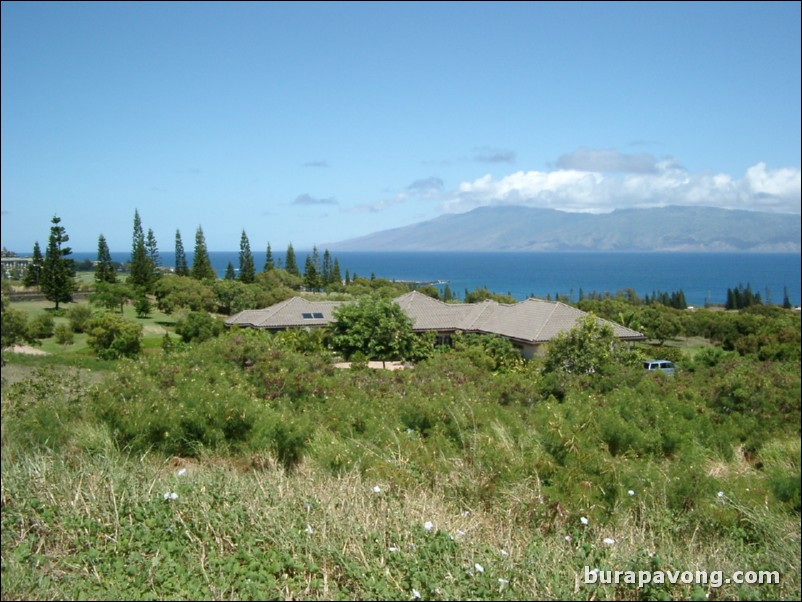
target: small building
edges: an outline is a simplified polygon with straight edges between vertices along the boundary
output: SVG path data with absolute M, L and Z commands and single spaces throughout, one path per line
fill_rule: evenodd
M 2 263 L 2 279 L 17 279 L 22 278 L 29 264 L 33 261 L 33 257 L 11 257 L 5 256 L 0 258 Z
M 410 318 L 415 332 L 436 332 L 439 344 L 449 344 L 453 334 L 457 332 L 498 335 L 508 338 L 527 360 L 535 356 L 542 346 L 562 332 L 567 332 L 588 314 L 566 304 L 531 298 L 515 304 L 505 304 L 490 300 L 477 303 L 445 303 L 412 290 L 394 300 Z M 242 311 L 226 320 L 226 326 L 252 327 L 274 331 L 300 327 L 324 327 L 335 321 L 334 310 L 349 302 L 309 301 L 297 296 L 264 309 Z M 641 332 L 598 318 L 611 326 L 616 337 L 624 341 L 638 341 L 647 339 Z

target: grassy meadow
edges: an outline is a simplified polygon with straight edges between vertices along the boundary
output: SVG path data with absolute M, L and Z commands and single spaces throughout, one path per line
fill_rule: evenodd
M 206 341 L 160 348 L 165 331 L 172 332 L 176 318 L 155 309 L 142 320 L 128 306 L 126 318 L 144 325 L 144 351 L 135 359 L 98 361 L 79 334 L 69 347 L 45 339 L 41 358 L 3 352 L 2 385 L 2 599 L 360 599 L 749 600 L 800 599 L 800 406 L 799 315 L 788 312 L 699 312 L 663 347 L 643 346 L 638 354 L 671 358 L 678 367 L 676 377 L 647 373 L 637 366 L 612 365 L 589 376 L 547 371 L 541 358 L 528 363 L 500 364 L 490 348 L 468 340 L 402 371 L 335 368 L 332 353 L 312 334 L 274 335 L 236 329 Z M 717 572 L 730 583 L 585 583 L 585 574 L 592 571 Z M 736 583 L 739 570 L 779 577 L 773 584 Z M 48 310 L 46 304 L 14 303 L 30 315 Z

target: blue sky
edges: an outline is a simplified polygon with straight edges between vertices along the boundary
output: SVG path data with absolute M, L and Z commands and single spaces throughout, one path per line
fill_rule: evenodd
M 800 55 L 800 6 L 799 2 L 627 3 L 235 3 L 2 3 L 2 178 L 2 246 L 26 254 L 37 240 L 45 247 L 52 215 L 60 216 L 75 251 L 94 251 L 102 233 L 113 252 L 130 250 L 134 211 L 138 209 L 145 229 L 152 228 L 163 252 L 173 251 L 176 229 L 190 251 L 199 225 L 210 250 L 237 250 L 243 228 L 253 249 L 304 249 L 490 204 L 519 204 L 573 211 L 607 212 L 616 208 L 686 204 L 788 213 L 800 220 Z

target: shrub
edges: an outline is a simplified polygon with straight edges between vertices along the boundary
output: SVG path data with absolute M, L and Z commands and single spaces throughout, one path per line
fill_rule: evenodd
M 71 329 L 76 333 L 84 333 L 89 321 L 92 317 L 92 308 L 88 305 L 80 304 L 72 307 L 68 310 L 67 315 Z
M 41 314 L 31 318 L 28 322 L 28 327 L 31 337 L 38 339 L 44 339 L 53 336 L 55 327 L 55 323 L 53 317 L 49 314 Z
M 389 299 L 377 298 L 364 298 L 356 303 L 344 305 L 334 311 L 336 320 L 331 327 L 331 345 L 348 359 L 357 351 L 364 353 L 369 359 L 380 360 L 398 360 L 409 359 L 415 348 L 416 338 L 412 331 L 412 322 L 397 303 Z
M 234 450 L 246 446 L 251 439 L 254 427 L 265 413 L 247 387 L 243 387 L 217 366 L 213 369 L 205 358 L 182 354 L 168 365 L 157 356 L 139 365 L 129 363 L 120 365 L 118 381 L 98 393 L 96 404 L 98 413 L 116 435 L 121 444 L 137 450 L 157 449 L 166 454 L 197 456 L 204 450 L 217 451 Z
M 123 318 L 116 314 L 106 312 L 90 320 L 87 326 L 88 337 L 87 343 L 95 352 L 100 359 L 118 359 L 122 357 L 132 357 L 137 355 L 141 349 L 142 335 L 143 330 L 141 326 Z
M 151 309 L 151 305 L 149 300 L 146 295 L 142 295 L 136 299 L 135 304 L 135 309 L 137 317 L 142 318 L 146 318 L 150 313 Z
M 2 348 L 9 347 L 21 342 L 30 343 L 36 342 L 31 335 L 28 326 L 28 320 L 27 315 L 23 312 L 10 306 L 5 296 L 2 296 Z
M 170 276 L 158 280 L 154 287 L 154 291 L 159 309 L 168 314 L 183 308 L 198 312 L 203 311 L 214 311 L 217 305 L 212 287 L 207 284 L 189 277 L 179 276 Z
M 180 335 L 184 343 L 197 342 L 202 342 L 218 336 L 222 333 L 224 327 L 221 321 L 205 312 L 197 312 L 193 311 L 188 314 L 177 322 L 175 329 L 176 334 Z
M 567 333 L 561 333 L 548 344 L 545 365 L 546 372 L 561 371 L 572 374 L 591 374 L 608 371 L 617 365 L 633 364 L 637 359 L 636 355 L 628 350 L 623 343 L 616 338 L 610 324 L 601 322 L 593 314 L 589 314 Z
M 276 421 L 271 429 L 272 449 L 279 461 L 286 470 L 292 470 L 301 460 L 311 438 L 312 428 L 307 423 Z
M 69 325 L 63 323 L 56 326 L 55 331 L 55 338 L 56 342 L 62 345 L 70 345 L 74 343 L 74 335 L 72 330 Z
M 768 482 L 770 487 L 776 498 L 790 509 L 798 513 L 802 510 L 802 479 L 799 474 L 789 474 L 779 469 L 774 469 L 768 476 Z

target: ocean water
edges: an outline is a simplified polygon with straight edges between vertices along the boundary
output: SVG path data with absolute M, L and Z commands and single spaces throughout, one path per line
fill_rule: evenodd
M 456 298 L 463 298 L 465 291 L 483 287 L 493 292 L 508 294 L 519 300 L 532 296 L 540 297 L 565 295 L 572 300 L 578 300 L 581 290 L 584 294 L 632 289 L 641 297 L 651 293 L 683 291 L 688 305 L 725 304 L 727 290 L 748 284 L 766 303 L 781 304 L 786 288 L 792 304 L 800 306 L 800 279 L 801 256 L 797 254 L 685 253 L 541 253 L 341 252 L 331 255 L 338 260 L 343 277 L 347 269 L 351 276 L 368 277 L 372 275 L 389 279 L 439 283 L 441 291 L 446 281 Z M 240 264 L 238 252 L 209 252 L 211 263 L 222 278 L 229 260 L 235 268 Z M 256 269 L 262 271 L 265 259 L 265 252 L 253 252 Z M 174 253 L 161 253 L 161 265 L 174 266 Z M 296 250 L 296 262 L 303 269 L 307 252 Z M 127 262 L 130 253 L 111 253 L 114 261 Z M 95 253 L 74 253 L 75 260 L 95 259 Z M 284 262 L 284 253 L 274 253 L 274 260 Z M 188 265 L 192 265 L 193 253 L 187 253 Z

